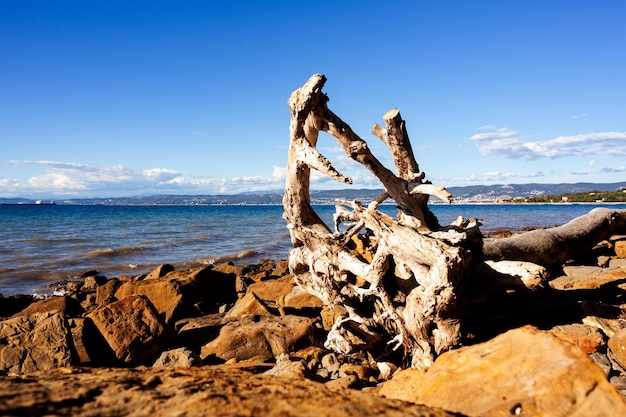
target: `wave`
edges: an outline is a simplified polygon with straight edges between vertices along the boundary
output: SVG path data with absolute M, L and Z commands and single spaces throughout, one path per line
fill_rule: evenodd
M 245 249 L 236 253 L 226 254 L 221 256 L 215 257 L 208 257 L 203 259 L 199 259 L 196 261 L 202 265 L 211 265 L 220 264 L 225 262 L 244 259 L 254 257 L 258 254 L 258 251 L 254 249 Z
M 151 250 L 151 248 L 144 246 L 124 246 L 117 248 L 110 248 L 93 250 L 88 253 L 87 257 L 91 259 L 104 258 L 109 258 L 121 256 L 130 255 L 135 253 L 147 251 Z

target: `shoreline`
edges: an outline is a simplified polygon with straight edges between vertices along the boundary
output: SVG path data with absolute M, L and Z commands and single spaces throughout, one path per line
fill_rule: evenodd
M 626 306 L 615 303 L 626 295 L 626 244 L 626 239 L 611 227 L 605 244 L 594 243 L 601 237 L 593 233 L 593 249 L 581 256 L 560 247 L 573 261 L 563 261 L 562 270 L 534 264 L 507 270 L 514 261 L 493 262 L 469 256 L 466 273 L 454 272 L 456 279 L 472 279 L 451 289 L 457 299 L 458 340 L 444 352 L 437 352 L 426 366 L 411 368 L 410 348 L 403 344 L 388 348 L 396 333 L 382 326 L 351 333 L 351 324 L 337 332 L 357 305 L 364 314 L 376 314 L 376 301 L 365 296 L 339 303 L 317 298 L 318 288 L 301 286 L 318 275 L 307 270 L 305 261 L 292 276 L 288 260 L 263 259 L 256 262 L 224 262 L 183 269 L 167 264 L 125 276 L 105 277 L 93 269 L 77 279 L 55 282 L 58 292 L 40 299 L 28 295 L 0 298 L 0 348 L 0 388 L 8 400 L 0 404 L 0 415 L 19 415 L 18 410 L 43 410 L 48 414 L 85 416 L 94 414 L 137 415 L 138 406 L 152 417 L 159 417 L 183 410 L 210 415 L 226 406 L 237 415 L 264 415 L 257 404 L 285 415 L 300 415 L 304 403 L 317 415 L 337 415 L 338 408 L 366 416 L 353 402 L 376 404 L 376 414 L 392 415 L 393 409 L 406 416 L 419 403 L 418 415 L 452 417 L 451 411 L 478 416 L 498 409 L 502 415 L 518 410 L 539 415 L 566 409 L 582 415 L 592 408 L 600 415 L 626 414 L 626 356 L 622 352 L 626 335 L 620 319 L 626 316 Z M 394 314 L 404 314 L 403 300 L 425 296 L 418 277 L 413 288 L 391 268 L 380 291 L 394 291 Z M 355 294 L 371 290 L 369 281 L 347 278 Z M 371 256 L 379 244 L 370 242 L 354 249 L 355 256 Z M 345 340 L 352 348 L 331 349 L 335 340 Z M 473 411 L 477 404 L 488 404 L 488 409 Z M 480 246 L 487 259 L 490 246 Z M 509 229 L 492 238 L 512 235 Z M 605 209 L 599 214 L 624 212 Z M 483 232 L 483 242 L 492 237 Z
M 0 361 L 0 387 L 9 400 L 0 405 L 0 411 L 12 416 L 11 411 L 27 407 L 32 414 L 34 403 L 49 414 L 92 415 L 95 408 L 104 415 L 114 403 L 135 416 L 140 403 L 147 411 L 145 415 L 166 416 L 174 410 L 206 410 L 207 416 L 224 406 L 215 399 L 223 398 L 230 407 L 253 407 L 260 403 L 273 410 L 283 402 L 295 401 L 290 407 L 297 416 L 305 402 L 318 415 L 336 415 L 337 406 L 353 410 L 356 404 L 376 404 L 378 416 L 402 409 L 401 415 L 410 415 L 414 403 L 423 404 L 416 415 L 451 417 L 464 401 L 474 404 L 493 396 L 490 407 L 512 407 L 504 398 L 519 399 L 527 411 L 529 406 L 524 399 L 547 394 L 550 406 L 560 400 L 571 406 L 572 388 L 562 380 L 593 386 L 594 398 L 576 400 L 579 408 L 586 400 L 596 404 L 599 396 L 608 398 L 599 414 L 615 415 L 626 409 L 626 403 L 615 388 L 620 386 L 617 380 L 611 385 L 600 369 L 611 341 L 596 327 L 578 323 L 578 314 L 566 315 L 565 300 L 578 309 L 582 304 L 568 288 L 581 282 L 555 280 L 560 286 L 547 291 L 543 301 L 541 288 L 524 292 L 512 281 L 502 283 L 504 291 L 493 306 L 478 301 L 477 317 L 466 317 L 462 349 L 452 349 L 446 357 L 458 357 L 464 368 L 436 359 L 430 374 L 402 368 L 390 358 L 376 358 L 360 353 L 340 354 L 323 348 L 323 338 L 339 315 L 315 297 L 299 291 L 287 268 L 287 261 L 267 261 L 239 266 L 228 262 L 213 267 L 179 270 L 165 264 L 147 273 L 131 277 L 104 278 L 89 274 L 81 284 L 67 283 L 68 293 L 40 300 L 26 300 L 16 296 L 15 315 L 0 320 L 0 333 L 3 325 L 29 329 L 21 342 L 11 338 L 9 345 L 29 349 L 37 368 L 29 368 L 31 361 L 19 361 L 7 372 L 7 363 Z M 438 384 L 436 368 L 447 374 L 454 372 L 467 388 L 463 398 L 446 393 L 447 402 L 435 404 L 428 399 L 414 400 L 406 396 L 416 384 Z M 509 386 L 519 387 L 528 378 L 541 385 L 534 394 L 520 394 Z M 112 346 L 109 354 L 89 343 L 95 331 L 112 336 L 99 341 Z M 541 317 L 532 316 L 538 302 L 543 304 Z M 210 389 L 210 396 L 197 396 L 201 386 Z M 570 294 L 560 302 L 552 302 L 563 290 Z M 619 282 L 620 278 L 608 269 L 606 277 Z M 605 311 L 594 310 L 594 314 L 610 321 Z M 485 350 L 490 352 L 484 365 L 479 362 Z M 80 385 L 81 401 L 72 401 Z M 502 382 L 486 369 L 505 376 Z M 53 337 L 56 332 L 68 332 L 64 338 Z M 519 318 L 526 317 L 527 326 L 520 327 Z M 38 331 L 48 331 L 47 336 L 33 336 Z M 585 266 L 575 266 L 575 270 L 585 273 Z M 54 396 L 33 394 L 54 391 Z M 581 326 L 592 330 L 581 334 Z M 10 300 L 0 298 L 2 306 Z M 481 385 L 476 392 L 471 384 Z

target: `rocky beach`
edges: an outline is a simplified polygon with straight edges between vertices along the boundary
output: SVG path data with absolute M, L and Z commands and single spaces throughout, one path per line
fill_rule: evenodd
M 345 355 L 324 348 L 325 335 L 345 308 L 340 305 L 330 307 L 297 286 L 286 262 L 269 260 L 243 266 L 230 263 L 181 271 L 165 263 L 146 275 L 105 277 L 92 270 L 79 279 L 57 284 L 56 295 L 40 299 L 25 295 L 0 298 L 0 411 L 1 415 L 146 416 L 197 415 L 328 415 L 505 416 L 509 415 L 580 416 L 626 414 L 626 305 L 623 299 L 626 288 L 626 236 L 617 236 L 594 247 L 593 262 L 566 264 L 558 277 L 531 272 L 521 280 L 494 279 L 475 270 L 475 287 L 464 317 L 462 347 L 445 352 L 426 370 L 407 369 L 394 355 L 375 357 L 365 349 Z

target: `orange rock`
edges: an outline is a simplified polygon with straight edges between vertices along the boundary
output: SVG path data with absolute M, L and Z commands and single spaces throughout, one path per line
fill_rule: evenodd
M 225 317 L 228 318 L 241 317 L 245 315 L 270 315 L 272 314 L 264 303 L 252 291 L 248 291 L 244 297 L 240 299 L 235 303 L 234 307 L 227 312 Z
M 248 287 L 248 292 L 252 292 L 269 307 L 277 308 L 284 303 L 282 301 L 285 296 L 291 292 L 296 284 L 292 276 L 287 274 L 286 276 L 276 279 L 272 279 L 264 281 L 258 281 Z
M 229 321 L 221 328 L 219 336 L 201 348 L 201 358 L 205 360 L 215 357 L 225 361 L 233 359 L 239 361 L 256 357 L 261 358 L 272 358 L 282 354 L 291 352 L 317 343 L 317 331 L 315 326 L 316 320 L 304 317 L 294 316 L 246 316 Z
M 84 310 L 76 299 L 66 296 L 62 296 L 52 297 L 40 300 L 33 303 L 23 310 L 13 315 L 13 317 L 19 317 L 28 316 L 37 313 L 51 311 L 58 311 L 66 315 L 75 316 L 80 316 Z
M 331 384 L 327 385 L 301 378 L 293 379 L 252 373 L 238 364 L 231 366 L 208 366 L 172 369 L 168 368 L 66 368 L 38 374 L 36 378 L 3 376 L 0 380 L 0 390 L 2 397 L 0 404 L 0 415 L 6 416 L 27 415 L 52 415 L 82 417 L 98 415 L 109 416 L 142 416 L 159 417 L 182 416 L 263 416 L 368 417 L 372 416 L 399 417 L 453 417 L 458 415 L 441 410 L 384 398 L 356 390 L 345 391 L 341 386 L 338 391 L 329 389 Z
M 102 306 L 116 300 L 114 295 L 117 290 L 122 283 L 121 280 L 113 278 L 109 280 L 102 285 L 96 287 L 96 299 L 95 301 L 97 305 Z
M 141 294 L 148 297 L 159 313 L 165 314 L 166 323 L 171 323 L 181 318 L 198 316 L 201 312 L 194 306 L 199 303 L 203 303 L 208 313 L 216 312 L 220 305 L 236 301 L 235 280 L 235 275 L 218 272 L 210 268 L 198 268 L 185 271 L 172 271 L 162 277 L 127 282 L 121 285 L 114 294 L 118 301 L 130 295 Z
M 284 296 L 282 302 L 282 306 L 288 309 L 302 310 L 313 309 L 317 309 L 321 310 L 324 306 L 323 302 L 316 296 L 309 293 L 301 287 L 297 285 L 293 287 L 291 292 Z
M 600 332 L 598 328 L 593 327 L 578 323 L 562 325 L 558 325 L 548 331 L 561 339 L 569 342 L 579 347 L 584 352 L 587 354 L 591 354 L 598 351 L 605 344 L 603 335 Z
M 559 290 L 582 289 L 597 289 L 606 284 L 618 281 L 622 281 L 626 276 L 626 270 L 619 268 L 603 268 L 596 266 L 564 266 L 565 275 L 556 278 L 549 283 L 552 288 Z
M 609 340 L 608 345 L 615 358 L 622 368 L 626 369 L 626 329 L 621 329 L 612 336 Z
M 112 353 L 117 360 L 127 364 L 136 365 L 155 358 L 174 339 L 174 333 L 165 323 L 148 298 L 142 295 L 131 295 L 121 300 L 99 308 L 88 314 L 83 330 L 84 344 L 90 357 L 95 360 L 106 361 L 111 359 L 107 354 Z M 103 349 L 102 342 L 107 344 L 109 349 Z
M 543 416 L 574 416 L 581 417 L 626 415 L 626 402 L 607 380 L 602 370 L 577 347 L 543 331 L 528 326 L 507 332 L 487 342 L 447 352 L 441 355 L 429 369 L 420 371 L 410 369 L 399 372 L 382 387 L 380 395 L 462 413 L 466 415 L 486 417 L 514 415 Z
M 174 271 L 175 269 L 172 265 L 168 264 L 164 264 L 160 265 L 148 274 L 144 279 L 152 279 L 159 278 L 164 276 L 168 273 Z
M 71 337 L 67 321 L 63 315 L 57 311 L 51 312 L 41 312 L 26 316 L 11 318 L 0 322 L 0 374 L 13 373 L 27 373 L 61 367 L 70 366 L 72 357 L 70 343 Z M 2 396 L 7 394 L 2 390 Z

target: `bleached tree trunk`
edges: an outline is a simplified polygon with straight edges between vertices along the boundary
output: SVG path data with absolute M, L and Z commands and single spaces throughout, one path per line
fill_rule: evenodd
M 551 269 L 560 268 L 566 261 L 584 259 L 591 253 L 593 247 L 603 240 L 608 240 L 612 235 L 626 233 L 626 210 L 615 210 L 607 208 L 597 208 L 584 215 L 579 217 L 561 226 L 547 229 L 539 229 L 523 233 L 513 237 L 485 241 L 483 251 L 484 258 L 488 260 L 519 260 L 531 262 Z
M 291 110 L 290 137 L 286 190 L 284 196 L 284 213 L 294 246 L 289 255 L 290 269 L 297 283 L 329 305 L 341 304 L 348 310 L 347 316 L 338 318 L 328 335 L 326 346 L 345 353 L 358 349 L 367 349 L 380 353 L 401 351 L 406 361 L 416 368 L 428 367 L 437 354 L 457 344 L 460 337 L 460 292 L 473 252 L 467 249 L 468 232 L 475 236 L 479 225 L 474 221 L 459 221 L 443 230 L 427 206 L 429 194 L 450 202 L 453 198 L 444 188 L 423 181 L 425 174 L 420 171 L 414 157 L 404 123 L 397 108 L 384 115 L 386 128 L 376 125 L 372 132 L 387 144 L 396 165 L 397 174 L 384 167 L 371 152 L 366 142 L 327 107 L 328 98 L 321 90 L 326 80 L 323 75 L 316 74 L 290 96 L 289 104 Z M 344 202 L 336 211 L 336 224 L 349 220 L 352 224 L 345 231 L 332 233 L 310 206 L 310 169 L 315 169 L 345 184 L 351 184 L 352 180 L 339 172 L 316 148 L 319 131 L 324 131 L 335 138 L 349 157 L 360 163 L 380 180 L 386 191 L 366 207 L 359 201 Z M 371 236 L 372 261 L 368 262 L 351 248 L 350 241 L 353 236 L 366 229 Z M 398 206 L 398 218 L 394 219 L 376 210 L 389 197 Z

